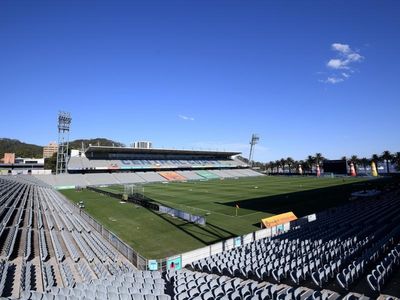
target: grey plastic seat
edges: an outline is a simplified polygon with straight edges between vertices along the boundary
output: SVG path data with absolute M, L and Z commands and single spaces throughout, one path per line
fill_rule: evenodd
M 241 300 L 241 297 L 238 291 L 236 291 L 230 295 L 230 300 Z
M 215 298 L 212 293 L 213 292 L 210 291 L 206 292 L 206 293 L 202 295 L 202 299 L 205 300 L 211 300 L 215 299 Z
M 132 300 L 143 300 L 144 299 L 142 295 L 137 293 L 130 295 L 132 296 Z

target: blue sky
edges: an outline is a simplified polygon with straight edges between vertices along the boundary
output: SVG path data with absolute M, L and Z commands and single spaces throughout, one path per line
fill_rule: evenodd
M 251 133 L 259 133 L 261 140 L 255 151 L 255 160 L 268 161 L 290 156 L 298 160 L 318 151 L 331 158 L 354 154 L 365 156 L 385 150 L 400 151 L 399 125 L 400 95 L 398 70 L 400 65 L 400 1 L 132 1 L 29 1 L 1 0 L 0 5 L 0 99 L 2 106 L 0 137 L 9 137 L 43 145 L 57 139 L 56 122 L 58 110 L 70 111 L 73 117 L 71 138 L 107 137 L 128 144 L 135 140 L 150 140 L 158 147 L 238 150 L 247 155 Z

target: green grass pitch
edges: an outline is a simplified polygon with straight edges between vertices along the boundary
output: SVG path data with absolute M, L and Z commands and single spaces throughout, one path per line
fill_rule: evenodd
M 131 203 L 122 203 L 117 199 L 87 190 L 80 191 L 70 190 L 61 191 L 73 202 L 84 201 L 86 211 L 110 230 L 116 234 L 146 258 L 161 258 L 191 250 L 228 238 L 248 233 L 259 229 L 261 219 L 275 214 L 292 211 L 299 217 L 347 202 L 351 192 L 374 187 L 379 184 L 381 180 L 369 180 L 358 178 L 277 177 L 263 177 L 217 180 L 181 182 L 157 183 L 144 185 L 144 194 L 158 203 L 183 210 L 194 214 L 206 216 L 207 226 L 202 226 L 194 224 L 140 207 Z M 111 186 L 103 189 L 123 194 L 124 186 Z M 240 207 L 236 216 L 236 203 Z

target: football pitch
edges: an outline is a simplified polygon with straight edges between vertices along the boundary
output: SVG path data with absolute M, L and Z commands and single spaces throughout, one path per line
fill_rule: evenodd
M 193 214 L 205 216 L 207 224 L 203 226 L 194 224 L 130 203 L 124 203 L 115 198 L 107 196 L 88 190 L 79 191 L 71 190 L 62 191 L 68 198 L 74 202 L 84 201 L 86 212 L 92 216 L 126 242 L 142 255 L 148 258 L 161 258 L 191 250 L 228 238 L 248 233 L 260 229 L 260 219 L 273 215 L 285 212 L 292 211 L 299 217 L 342 204 L 347 203 L 351 192 L 374 187 L 381 184 L 383 180 L 369 180 L 365 178 L 327 178 L 305 177 L 261 177 L 203 181 L 175 182 L 146 184 L 141 187 L 145 196 L 160 204 L 189 212 Z M 101 188 L 108 191 L 121 194 L 125 191 L 123 185 Z

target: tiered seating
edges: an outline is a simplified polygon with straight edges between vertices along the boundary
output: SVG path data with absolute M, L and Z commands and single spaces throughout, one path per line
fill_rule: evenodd
M 243 174 L 245 176 L 258 176 L 262 175 L 262 174 L 256 171 L 249 169 L 237 169 L 236 172 Z
M 302 287 L 295 288 L 282 284 L 279 285 L 266 282 L 261 283 L 250 280 L 245 280 L 223 276 L 212 275 L 205 273 L 187 271 L 167 272 L 166 277 L 168 281 L 173 287 L 173 293 L 176 300 L 185 299 L 202 299 L 206 300 L 217 299 L 225 300 L 244 299 L 252 300 L 267 299 L 306 299 L 311 297 L 315 291 L 314 290 Z M 334 299 L 340 295 L 333 293 L 329 293 L 329 299 Z M 325 297 L 328 297 L 328 293 L 324 292 Z
M 197 174 L 206 179 L 216 179 L 220 178 L 219 176 L 215 174 L 205 170 L 199 170 L 201 171 L 196 171 Z
M 37 265 L 31 259 L 26 248 L 24 252 L 27 262 L 21 262 L 21 277 L 17 281 L 22 290 L 36 287 L 37 281 L 33 276 L 35 267 L 42 266 L 44 293 L 26 291 L 21 294 L 22 299 L 66 299 L 98 298 L 103 299 L 170 299 L 171 295 L 175 299 L 335 299 L 344 295 L 363 279 L 367 279 L 372 291 L 380 292 L 399 266 L 400 252 L 400 211 L 397 194 L 388 194 L 385 198 L 354 203 L 317 214 L 316 221 L 299 220 L 292 223 L 290 231 L 275 237 L 262 239 L 237 247 L 192 263 L 192 267 L 200 272 L 187 271 L 167 272 L 164 280 L 161 272 L 132 272 L 131 266 L 118 260 L 118 252 L 73 211 L 72 206 L 54 191 L 42 186 L 31 185 L 27 188 L 25 181 L 12 181 L 5 183 L 0 177 L 0 210 L 3 216 L 13 215 L 1 224 L 8 234 L 4 246 L 18 231 L 18 224 L 22 224 L 19 215 L 19 210 L 25 209 L 25 218 L 29 218 L 28 211 L 37 210 L 38 221 L 22 231 L 26 236 L 25 248 L 32 231 L 37 232 L 41 251 L 33 251 L 41 256 L 43 262 Z M 6 284 L 15 272 L 16 265 L 12 263 L 12 271 L 8 271 L 9 262 L 0 262 L 0 297 Z M 48 247 L 52 247 L 57 259 L 63 242 L 67 248 L 61 263 L 57 262 Z M 351 292 L 342 299 L 363 299 Z M 60 275 L 63 282 L 55 282 Z M 335 292 L 324 290 L 334 287 Z M 52 243 L 47 244 L 47 238 L 51 238 Z M 83 254 L 79 258 L 79 247 Z M 38 222 L 44 216 L 45 222 Z M 18 285 L 14 290 L 20 290 Z
M 181 175 L 187 179 L 188 180 L 199 180 L 204 178 L 200 176 L 194 171 L 177 171 L 177 173 Z
M 142 183 L 146 182 L 146 181 L 135 173 L 112 173 L 113 176 L 118 182 L 122 184 L 137 183 Z
M 230 178 L 236 177 L 259 176 L 263 174 L 250 170 L 238 169 L 234 170 L 226 169 L 220 170 L 214 169 L 212 170 L 186 171 L 146 171 L 115 173 L 99 173 L 77 174 L 44 175 L 34 175 L 44 182 L 52 186 L 60 188 L 72 188 L 77 186 L 81 187 L 101 185 L 124 184 L 128 184 L 152 182 L 161 182 L 166 180 L 200 180 L 205 178 L 207 179 Z
M 100 277 L 119 273 L 126 270 L 126 266 L 132 267 L 100 234 L 93 232 L 93 228 L 76 212 L 76 208 L 62 196 L 33 177 L 29 176 L 8 176 L 4 178 L 0 176 L 0 233 L 2 249 L 1 257 L 6 260 L 1 262 L 0 283 L 0 296 L 13 297 L 19 297 L 19 292 L 27 289 L 42 290 L 47 290 L 55 286 L 74 286 L 76 281 L 89 280 L 93 279 L 97 273 Z M 37 270 L 41 270 L 42 277 L 36 278 Z M 42 298 L 42 293 L 32 293 L 38 297 Z M 78 272 L 80 276 L 75 277 Z
M 380 292 L 381 288 L 390 277 L 394 271 L 396 267 L 399 267 L 400 263 L 400 242 L 388 253 L 372 271 L 367 277 L 368 283 L 372 290 Z
M 243 174 L 238 171 L 240 170 L 228 169 L 223 171 L 225 172 L 224 173 L 231 177 L 246 177 L 246 175 L 243 175 Z
M 89 299 L 128 299 L 150 299 L 171 300 L 170 296 L 165 294 L 165 282 L 162 278 L 160 272 L 153 272 L 146 271 L 142 272 L 128 272 L 117 276 L 113 275 L 83 283 L 77 283 L 75 288 L 52 288 L 46 295 L 47 297 L 58 296 L 64 296 L 69 298 L 67 299 L 81 299 L 85 297 Z M 25 293 L 21 299 L 36 299 L 42 295 L 38 293 Z
M 165 178 L 160 175 L 156 172 L 137 172 L 136 174 L 138 175 L 147 182 L 160 182 L 165 181 Z
M 279 282 L 284 279 L 290 280 L 295 286 L 306 282 L 313 284 L 317 287 L 322 288 L 336 279 L 339 284 L 345 291 L 365 276 L 365 269 L 373 264 L 387 248 L 400 239 L 400 207 L 396 203 L 397 197 L 389 197 L 383 201 L 372 200 L 348 205 L 319 214 L 316 221 L 297 226 L 292 230 L 278 237 L 263 239 L 193 262 L 192 267 L 197 270 L 215 274 L 246 278 L 255 278 L 260 281 L 269 280 Z M 377 283 L 382 273 L 390 274 L 390 270 L 394 265 L 386 261 L 385 268 L 377 267 L 380 271 L 374 272 L 374 276 L 369 276 L 372 285 L 378 287 Z M 395 251 L 391 255 L 391 261 L 396 261 Z
M 119 182 L 114 178 L 112 174 L 106 173 L 99 173 L 95 174 L 85 174 L 86 181 L 88 182 L 88 185 L 99 185 L 114 184 L 118 184 Z
M 166 171 L 164 172 L 158 172 L 158 174 L 159 174 L 165 178 L 170 181 L 185 181 L 186 179 L 185 177 L 176 172 L 170 171 Z
M 36 178 L 40 180 L 46 184 L 50 185 L 51 186 L 56 186 L 57 184 L 55 178 L 56 180 L 56 177 L 51 175 L 35 175 Z
M 148 160 L 130 159 L 115 160 L 111 159 L 89 159 L 85 157 L 71 157 L 68 163 L 68 170 L 78 171 L 79 170 L 91 170 L 95 169 L 99 170 L 118 169 L 143 169 L 166 168 L 172 169 L 175 168 L 189 168 L 193 166 L 198 167 L 213 167 L 218 168 L 241 167 L 247 166 L 246 164 L 238 160 L 225 159 L 225 160 L 200 159 L 190 160 L 164 160 L 152 159 Z
M 229 178 L 236 177 L 229 174 L 223 170 L 211 170 L 208 172 L 210 172 L 216 175 L 221 178 Z

